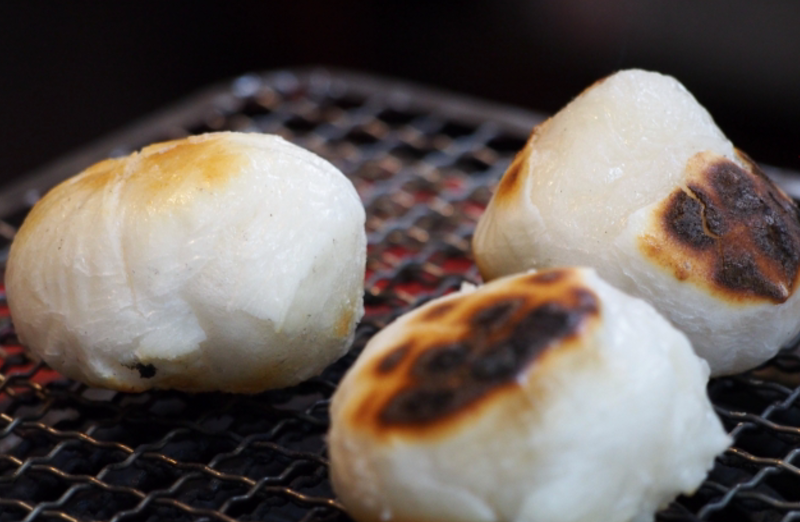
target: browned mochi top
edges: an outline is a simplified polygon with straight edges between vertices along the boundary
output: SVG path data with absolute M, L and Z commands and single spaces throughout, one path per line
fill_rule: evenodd
M 779 303 L 786 301 L 795 289 L 800 261 L 800 224 L 797 206 L 744 154 L 738 153 L 746 169 L 726 158 L 709 152 L 701 152 L 689 159 L 686 169 L 686 185 L 673 191 L 657 208 L 654 228 L 639 237 L 639 247 L 645 255 L 673 272 L 676 278 L 704 287 L 712 294 L 731 302 L 769 301 Z
M 222 188 L 247 165 L 247 146 L 226 138 L 224 134 L 210 134 L 201 137 L 169 141 L 149 145 L 140 152 L 121 158 L 104 160 L 86 169 L 81 175 L 70 178 L 55 187 L 34 206 L 18 236 L 19 241 L 26 239 L 37 223 L 66 200 L 78 198 L 87 199 L 110 188 L 116 183 L 125 184 L 126 193 L 148 205 L 148 211 L 168 212 L 191 201 L 190 192 Z M 84 205 L 73 205 L 73 212 L 80 211 Z M 129 171 L 136 173 L 128 176 Z
M 541 365 L 546 354 L 560 348 L 564 349 L 584 331 L 589 319 L 599 317 L 599 298 L 584 286 L 576 272 L 564 268 L 521 277 L 493 291 L 465 294 L 425 308 L 407 325 L 407 334 L 383 355 L 370 363 L 359 377 L 370 381 L 352 409 L 352 425 L 383 432 L 420 434 L 447 427 L 486 403 L 499 398 L 499 394 L 522 388 L 526 376 L 534 366 Z

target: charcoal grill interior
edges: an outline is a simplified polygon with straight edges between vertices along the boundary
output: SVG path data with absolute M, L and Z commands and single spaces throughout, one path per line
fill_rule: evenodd
M 2 294 L 0 304 L 0 522 L 45 520 L 176 521 L 349 521 L 334 497 L 328 479 L 325 442 L 329 399 L 341 377 L 371 336 L 399 314 L 468 283 L 480 281 L 469 250 L 470 236 L 496 182 L 541 116 L 408 85 L 340 71 L 302 70 L 248 75 L 209 90 L 49 166 L 0 194 L 0 260 L 4 264 L 10 239 L 34 201 L 54 183 L 105 157 L 127 153 L 151 142 L 209 131 L 232 130 L 276 133 L 329 159 L 352 179 L 366 207 L 369 246 L 365 294 L 366 316 L 358 328 L 353 350 L 319 377 L 293 388 L 249 396 L 218 394 L 192 395 L 167 391 L 127 394 L 86 388 L 31 360 L 17 342 Z M 658 521 L 800 521 L 800 394 L 800 360 L 791 346 L 767 365 L 748 374 L 711 381 L 708 391 L 724 424 L 735 440 L 693 498 L 679 498 L 656 516 Z

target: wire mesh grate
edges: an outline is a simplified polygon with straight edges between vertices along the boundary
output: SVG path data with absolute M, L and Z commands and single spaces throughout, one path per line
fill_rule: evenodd
M 125 154 L 151 142 L 209 131 L 232 130 L 276 133 L 329 159 L 351 178 L 366 207 L 369 243 L 365 293 L 366 316 L 358 328 L 353 350 L 318 377 L 293 388 L 249 396 L 222 394 L 193 395 L 167 391 L 128 394 L 99 390 L 68 380 L 29 358 L 16 340 L 4 298 L 0 293 L 0 521 L 87 520 L 122 521 L 348 521 L 328 482 L 325 441 L 330 397 L 337 383 L 368 339 L 399 314 L 479 278 L 470 253 L 469 240 L 494 186 L 540 116 L 376 78 L 323 70 L 308 70 L 244 76 L 227 85 L 212 88 L 167 111 L 44 169 L 0 196 L 0 236 L 5 260 L 9 240 L 34 201 L 54 183 L 107 156 Z M 787 349 L 764 367 L 744 375 L 711 381 L 709 393 L 723 422 L 735 439 L 735 446 L 718 459 L 714 469 L 694 497 L 681 497 L 657 515 L 660 521 L 800 521 L 800 358 Z

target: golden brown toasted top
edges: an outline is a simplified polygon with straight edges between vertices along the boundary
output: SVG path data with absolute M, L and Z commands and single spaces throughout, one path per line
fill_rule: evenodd
M 248 159 L 248 146 L 232 133 L 213 133 L 154 144 L 126 157 L 103 160 L 89 167 L 81 173 L 66 180 L 52 189 L 37 203 L 29 214 L 19 234 L 21 242 L 43 217 L 49 215 L 53 208 L 71 200 L 71 211 L 82 208 L 78 201 L 85 201 L 109 189 L 117 183 L 125 185 L 126 193 L 136 197 L 156 210 L 167 210 L 191 201 L 194 193 L 223 188 L 231 178 L 242 173 Z
M 139 190 L 155 193 L 173 190 L 188 180 L 195 186 L 210 187 L 224 183 L 234 174 L 238 173 L 243 163 L 242 155 L 244 148 L 235 137 L 229 133 L 214 133 L 163 142 L 150 145 L 138 152 L 122 158 L 104 160 L 86 169 L 80 176 L 67 181 L 64 185 L 77 189 L 88 189 L 103 190 L 113 179 L 129 181 L 139 186 Z
M 502 395 L 524 389 L 531 369 L 542 365 L 546 354 L 577 340 L 590 319 L 599 317 L 599 301 L 595 294 L 586 288 L 574 271 L 565 269 L 548 271 L 517 278 L 493 291 L 478 291 L 435 303 L 420 309 L 412 321 L 405 325 L 407 333 L 391 348 L 364 368 L 359 376 L 362 391 L 351 410 L 350 424 L 380 433 L 402 433 L 408 435 L 427 435 L 447 429 Z
M 779 303 L 786 301 L 795 290 L 800 262 L 800 222 L 796 205 L 744 154 L 738 153 L 746 169 L 724 157 L 704 151 L 692 157 L 687 164 L 687 184 L 675 190 L 659 204 L 652 228 L 639 237 L 639 247 L 646 256 L 673 272 L 676 278 L 701 286 L 714 295 L 731 302 L 769 301 Z
M 233 174 L 237 174 L 243 163 L 242 155 L 243 147 L 234 139 L 225 134 L 211 134 L 202 136 L 160 143 L 148 146 L 141 151 L 137 167 L 138 175 L 149 181 L 151 190 L 157 191 L 169 188 L 173 184 L 181 183 L 182 178 L 190 177 L 195 185 L 209 188 L 226 182 Z

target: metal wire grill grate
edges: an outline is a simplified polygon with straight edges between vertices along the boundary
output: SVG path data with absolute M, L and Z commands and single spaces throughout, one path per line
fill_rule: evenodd
M 494 185 L 540 116 L 364 76 L 318 70 L 245 76 L 228 85 L 214 88 L 48 168 L 0 195 L 0 235 L 5 237 L 3 249 L 33 202 L 55 182 L 108 155 L 123 154 L 155 141 L 215 130 L 274 132 L 331 160 L 352 179 L 367 209 L 369 244 L 365 297 L 367 315 L 358 328 L 354 350 L 319 377 L 294 388 L 250 396 L 153 392 L 134 395 L 93 389 L 65 379 L 29 358 L 16 341 L 4 301 L 0 305 L 0 521 L 66 520 L 157 521 L 220 520 L 318 521 L 347 520 L 328 483 L 324 437 L 329 399 L 339 380 L 369 338 L 400 313 L 479 278 L 469 251 L 469 239 Z M 657 516 L 661 521 L 788 521 L 800 519 L 800 464 L 793 461 L 800 448 L 800 359 L 788 349 L 763 368 L 742 376 L 712 381 L 708 390 L 726 427 L 734 436 L 736 445 L 723 456 L 695 496 L 680 498 Z

